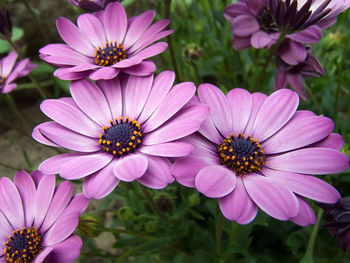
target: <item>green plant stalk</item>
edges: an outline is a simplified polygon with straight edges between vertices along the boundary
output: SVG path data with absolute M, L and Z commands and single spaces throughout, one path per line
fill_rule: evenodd
M 8 105 L 13 114 L 18 118 L 25 128 L 31 130 L 31 126 L 28 122 L 27 120 L 23 115 L 18 109 L 12 98 L 10 94 L 3 94 L 3 97 L 5 101 Z
M 156 238 L 150 235 L 149 235 L 142 233 L 130 230 L 124 229 L 119 229 L 103 228 L 103 231 L 108 232 L 115 234 L 126 234 L 142 238 L 152 239 L 156 239 Z
M 164 218 L 154 202 L 146 187 L 140 184 L 139 185 L 147 201 L 151 207 L 153 211 L 160 219 L 165 220 L 165 218 Z
M 323 211 L 320 207 L 317 213 L 317 215 L 316 223 L 314 226 L 309 240 L 306 251 L 303 258 L 300 261 L 300 263 L 314 263 L 313 254 L 314 247 L 316 239 L 320 225 L 320 223 L 323 213 Z
M 348 53 L 350 40 L 350 35 L 348 35 L 345 40 L 345 43 L 341 59 L 340 63 L 339 63 L 337 71 L 338 71 L 337 86 L 336 94 L 335 98 L 334 111 L 335 120 L 334 118 L 335 126 L 335 131 L 338 131 L 339 129 L 339 115 L 338 111 L 339 107 L 339 98 L 342 85 L 343 77 L 343 68 L 345 61 L 347 53 Z
M 278 48 L 284 39 L 286 35 L 285 33 L 281 33 L 275 44 L 271 47 L 269 53 L 265 62 L 258 76 L 254 86 L 253 89 L 253 91 L 257 90 L 257 89 L 260 85 L 263 77 L 274 55 L 275 55 Z
M 47 96 L 44 91 L 40 84 L 36 79 L 32 73 L 31 72 L 27 75 L 36 86 L 37 90 L 43 99 L 47 99 Z M 6 38 L 7 41 L 13 49 L 17 52 L 18 56 L 22 57 L 20 53 L 20 51 L 12 40 L 8 38 Z
M 178 81 L 179 82 L 181 82 L 181 78 L 176 58 L 174 49 L 173 42 L 172 34 L 171 34 L 167 36 L 167 39 L 170 53 L 171 59 L 173 66 L 175 72 L 176 78 Z M 171 9 L 171 0 L 165 0 L 164 3 L 164 15 L 166 19 L 170 19 Z
M 222 236 L 224 225 L 226 220 L 224 216 L 220 213 L 220 217 L 216 228 L 216 245 L 217 251 L 220 255 L 221 253 L 221 242 Z
M 309 87 L 305 85 L 305 89 L 306 87 L 307 92 L 310 96 L 311 99 L 317 108 L 318 114 L 323 114 L 322 108 L 320 104 Z

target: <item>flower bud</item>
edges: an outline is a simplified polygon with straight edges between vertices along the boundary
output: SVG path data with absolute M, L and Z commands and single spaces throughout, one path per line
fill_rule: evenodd
M 165 193 L 162 193 L 155 197 L 155 202 L 157 206 L 161 212 L 168 212 L 172 210 L 173 206 L 173 202 L 172 198 L 169 194 Z
M 201 48 L 196 44 L 195 43 L 191 43 L 187 45 L 186 45 L 184 50 L 184 54 L 186 58 L 190 61 L 196 60 L 201 56 L 202 52 Z
M 91 215 L 87 214 L 84 214 L 80 216 L 79 221 L 78 229 L 84 234 L 89 237 L 95 237 L 99 235 L 102 231 L 103 227 L 102 221 L 99 219 Z
M 130 207 L 125 205 L 126 206 L 121 207 L 117 212 L 118 217 L 121 221 L 128 222 L 133 221 L 135 217 L 135 215 L 131 208 Z
M 189 204 L 191 207 L 196 206 L 200 203 L 200 198 L 198 193 L 193 193 L 195 194 L 190 195 L 188 199 Z

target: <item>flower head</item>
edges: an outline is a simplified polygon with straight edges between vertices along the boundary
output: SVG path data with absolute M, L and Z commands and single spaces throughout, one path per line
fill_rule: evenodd
M 0 92 L 3 93 L 8 93 L 10 92 L 17 87 L 17 84 L 13 83 L 12 82 L 16 79 L 28 75 L 31 70 L 37 67 L 37 65 L 31 63 L 28 58 L 27 58 L 16 63 L 16 58 L 17 60 L 18 54 L 14 51 L 10 52 L 7 56 L 0 60 Z
M 320 207 L 324 209 L 325 214 L 324 215 L 324 219 L 329 223 L 324 226 L 328 227 L 330 233 L 333 237 L 337 238 L 344 252 L 348 252 L 350 249 L 350 217 L 349 213 L 350 209 L 350 198 L 340 198 L 336 204 L 331 204 L 317 203 Z
M 305 89 L 304 84 L 303 77 L 312 77 L 317 78 L 324 75 L 324 70 L 322 66 L 315 56 L 311 53 L 311 47 L 300 47 L 299 51 L 291 51 L 292 47 L 300 44 L 291 41 L 287 41 L 281 44 L 279 49 L 279 53 L 277 57 L 278 71 L 275 78 L 275 89 L 281 89 L 285 88 L 289 84 L 305 101 L 307 98 L 307 93 Z
M 107 5 L 111 2 L 122 2 L 122 0 L 70 0 L 71 3 L 80 8 L 86 11 L 92 12 L 104 10 Z
M 11 38 L 12 32 L 12 25 L 10 17 L 8 11 L 4 6 L 0 6 L 0 37 L 7 38 Z
M 291 90 L 283 89 L 275 92 L 269 96 L 259 93 L 250 93 L 243 89 L 232 89 L 226 96 L 215 86 L 208 84 L 202 84 L 198 89 L 199 101 L 208 105 L 210 110 L 210 115 L 204 122 L 197 134 L 189 136 L 186 140 L 194 145 L 194 149 L 188 157 L 178 159 L 172 167 L 172 173 L 178 182 L 188 187 L 196 187 L 199 192 L 211 198 L 218 198 L 221 211 L 227 219 L 236 221 L 241 224 L 247 224 L 255 218 L 259 207 L 269 215 L 280 220 L 291 220 L 297 224 L 304 225 L 314 223 L 315 217 L 312 210 L 303 197 L 327 203 L 334 203 L 340 198 L 339 194 L 332 186 L 312 175 L 334 173 L 345 170 L 349 165 L 348 157 L 339 151 L 343 143 L 341 136 L 331 133 L 333 129 L 333 122 L 329 118 L 318 116 L 309 111 L 297 111 L 299 99 L 297 94 Z
M 233 47 L 238 50 L 247 48 L 251 46 L 258 48 L 264 48 L 269 47 L 274 44 L 279 37 L 280 33 L 286 34 L 288 38 L 300 42 L 309 44 L 318 42 L 322 36 L 321 28 L 329 26 L 335 22 L 337 15 L 349 7 L 350 3 L 348 0 L 255 0 L 244 0 L 231 4 L 225 9 L 225 18 L 231 22 L 233 33 Z
M 68 182 L 63 182 L 55 188 L 55 175 L 47 175 L 43 176 L 40 172 L 36 171 L 31 176 L 24 171 L 16 172 L 13 182 L 8 178 L 4 177 L 0 179 L 0 220 L 1 224 L 0 231 L 2 246 L 0 257 L 2 262 L 32 262 L 39 263 L 44 261 L 49 262 L 68 263 L 73 262 L 79 257 L 82 244 L 81 238 L 72 234 L 79 222 L 79 216 L 86 208 L 88 204 L 88 200 L 81 193 L 73 197 L 73 185 Z
M 68 19 L 62 17 L 57 20 L 57 28 L 62 38 L 67 44 L 51 44 L 46 46 L 40 50 L 40 57 L 45 61 L 60 67 L 55 71 L 54 75 L 59 78 L 67 80 L 75 80 L 89 77 L 94 80 L 105 79 L 113 79 L 121 72 L 131 75 L 140 76 L 147 76 L 154 72 L 156 68 L 154 63 L 147 59 L 163 52 L 168 47 L 166 42 L 152 43 L 172 33 L 172 30 L 162 30 L 169 24 L 169 20 L 162 20 L 152 25 L 151 24 L 155 15 L 155 11 L 149 11 L 128 20 L 124 9 L 120 3 L 109 3 L 105 10 L 99 12 L 94 15 L 90 14 L 83 14 L 78 17 L 78 28 Z
M 73 98 L 66 98 L 54 100 L 46 100 L 41 105 L 41 110 L 54 121 L 41 124 L 34 129 L 33 136 L 38 142 L 57 147 L 62 147 L 75 151 L 53 157 L 45 161 L 38 168 L 45 173 L 59 173 L 64 179 L 71 179 L 86 178 L 83 184 L 83 190 L 86 196 L 92 198 L 102 198 L 111 192 L 120 180 L 127 182 L 138 180 L 141 184 L 156 189 L 163 188 L 173 181 L 170 171 L 171 163 L 167 157 L 187 156 L 193 148 L 191 144 L 180 140 L 184 137 L 198 130 L 202 121 L 208 115 L 208 109 L 206 105 L 190 105 L 196 89 L 193 83 L 182 83 L 172 86 L 175 77 L 173 72 L 166 71 L 156 76 L 139 77 L 131 76 L 127 79 L 104 81 L 99 81 L 95 84 L 87 80 L 75 81 L 71 83 L 71 93 Z

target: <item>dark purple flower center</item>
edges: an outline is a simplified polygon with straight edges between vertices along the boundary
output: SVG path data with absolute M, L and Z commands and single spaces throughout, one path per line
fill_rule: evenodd
M 269 8 L 266 7 L 262 9 L 258 17 L 259 22 L 262 29 L 265 31 L 270 33 L 279 31 L 278 30 L 278 28 L 274 20 L 272 13 L 271 13 Z
M 107 41 L 104 49 L 103 49 L 99 46 L 96 50 L 94 57 L 95 57 L 94 61 L 96 65 L 103 66 L 110 66 L 127 58 L 127 56 L 124 48 L 122 44 L 120 44 L 115 41 L 114 43 L 112 42 L 108 43 Z
M 127 116 L 126 118 L 120 117 L 119 119 L 115 117 L 115 121 L 110 121 L 111 127 L 102 127 L 103 131 L 99 137 L 99 143 L 103 151 L 111 153 L 116 156 L 121 156 L 132 152 L 136 150 L 141 144 L 143 136 L 141 127 L 136 120 L 130 119 Z
M 28 228 L 24 227 L 23 229 L 14 231 L 13 230 L 12 234 L 5 243 L 4 255 L 7 262 L 16 263 L 28 263 L 33 262 L 35 258 L 40 252 L 42 248 L 42 237 L 38 232 L 36 228 Z
M 262 167 L 265 163 L 264 161 L 265 157 L 264 152 L 261 147 L 257 140 L 255 140 L 249 135 L 247 139 L 246 137 L 240 133 L 236 138 L 232 132 L 230 136 L 225 138 L 220 146 L 218 146 L 217 151 L 221 164 L 225 166 L 234 171 L 235 171 L 236 175 L 245 175 L 249 173 L 254 172 L 260 171 Z
M 7 78 L 0 75 L 0 88 L 1 88 L 5 85 L 6 79 Z

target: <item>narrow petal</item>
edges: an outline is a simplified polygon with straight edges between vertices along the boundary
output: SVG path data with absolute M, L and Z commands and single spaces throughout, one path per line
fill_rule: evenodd
M 33 263 L 40 263 L 44 262 L 44 261 L 49 254 L 50 254 L 54 247 L 44 247 L 42 250 L 35 259 Z
M 174 179 L 171 175 L 170 171 L 171 163 L 167 158 L 163 158 L 154 156 L 149 156 L 147 157 L 148 161 L 148 166 L 147 170 L 143 176 L 138 179 L 138 182 L 150 188 L 155 189 L 162 189 L 168 186 L 168 184 L 173 183 Z
M 140 148 L 140 151 L 143 153 L 155 156 L 166 157 L 177 157 L 186 156 L 190 154 L 193 149 L 193 147 L 191 144 L 182 142 L 169 142 L 171 143 L 166 143 L 151 145 L 146 145 Z
M 289 38 L 294 40 L 295 41 L 306 44 L 313 44 L 317 43 L 321 40 L 322 36 L 322 32 L 321 28 L 317 25 L 313 25 L 309 27 L 308 28 L 298 32 L 288 35 Z
M 38 185 L 37 190 L 35 201 L 36 202 L 36 206 L 34 223 L 34 227 L 39 228 L 42 224 L 46 215 L 52 199 L 53 193 L 54 193 L 56 180 L 54 175 L 46 175 L 44 176 L 43 176 Z
M 288 72 L 286 76 L 288 84 L 299 94 L 299 96 L 305 100 L 307 99 L 307 94 L 304 83 L 303 78 L 301 74 L 289 73 Z
M 338 134 L 334 133 L 331 133 L 328 137 L 312 145 L 314 147 L 318 147 L 329 148 L 340 151 L 342 148 L 344 144 L 344 141 L 342 136 Z
M 46 126 L 47 124 L 48 123 L 51 125 L 56 122 L 45 122 L 45 123 L 40 124 L 33 129 L 32 136 L 35 140 L 43 144 L 50 146 L 56 147 L 60 147 L 60 146 L 44 137 L 40 132 L 40 128 Z
M 146 103 L 145 104 L 143 109 L 138 119 L 141 123 L 148 119 L 149 117 L 155 110 L 164 99 L 170 90 L 172 86 L 175 79 L 175 75 L 174 72 L 170 71 L 164 71 L 156 76 L 154 79 L 153 84 Z
M 258 22 L 254 16 L 250 15 L 240 15 L 233 19 L 231 24 L 234 35 L 236 35 L 240 37 L 244 37 L 252 35 L 254 33 L 259 30 L 260 26 Z
M 293 41 L 284 41 L 279 47 L 278 52 L 281 59 L 285 62 L 290 65 L 297 65 L 305 61 L 307 57 L 307 54 L 306 47 L 300 43 Z
M 288 84 L 287 82 L 286 73 L 284 71 L 280 70 L 278 70 L 278 72 L 276 74 L 275 79 L 275 83 L 274 81 L 275 87 L 274 85 L 275 90 L 283 89 L 286 88 L 287 84 Z
M 92 72 L 89 76 L 92 80 L 109 80 L 114 78 L 119 75 L 120 70 L 113 67 L 103 67 L 99 69 L 96 69 L 98 70 Z
M 33 222 L 35 216 L 36 202 L 33 202 L 33 198 L 35 201 L 36 193 L 36 188 L 33 180 L 29 174 L 24 171 L 20 171 L 15 174 L 14 181 L 15 184 L 21 197 L 24 211 L 25 226 L 31 226 Z
M 289 151 L 303 147 L 311 144 L 321 140 L 328 136 L 330 134 L 334 127 L 333 121 L 326 117 L 316 116 L 308 117 L 296 120 L 287 124 L 279 131 L 271 137 L 261 144 L 263 149 L 266 154 L 271 154 Z
M 38 169 L 43 173 L 46 174 L 59 174 L 64 166 L 73 158 L 82 156 L 87 154 L 79 153 L 74 153 L 76 152 L 72 153 L 66 153 L 54 156 L 44 161 L 40 164 Z
M 2 177 L 0 180 L 0 209 L 10 223 L 15 229 L 19 229 L 23 228 L 25 222 L 24 217 L 24 213 L 22 201 L 19 193 L 17 189 L 13 183 L 10 179 L 6 177 Z
M 272 157 L 266 158 L 266 166 L 270 168 L 285 171 L 298 173 L 313 174 L 323 174 L 336 173 L 341 172 L 345 170 L 349 167 L 349 161 L 348 157 L 344 154 L 338 151 L 332 149 L 324 148 L 305 148 L 286 153 Z
M 123 92 L 125 95 L 125 114 L 132 119 L 137 119 L 143 108 L 151 90 L 153 81 L 153 75 L 146 77 L 138 77 L 130 76 Z
M 65 80 L 77 80 L 82 79 L 88 77 L 91 72 L 91 70 L 80 72 L 71 72 L 71 68 L 69 67 L 62 67 L 64 68 L 59 68 L 54 72 L 54 76 L 60 79 Z
M 58 145 L 65 148 L 76 151 L 85 152 L 93 152 L 98 151 L 101 149 L 98 143 L 98 139 L 85 136 L 81 134 L 72 131 L 56 123 L 49 122 L 41 126 L 39 130 L 42 135 L 46 138 Z
M 71 82 L 70 87 L 70 91 L 73 98 L 76 103 L 83 112 L 93 120 L 97 123 L 102 126 L 108 126 L 110 125 L 109 121 L 113 119 L 111 115 L 110 109 L 107 101 L 105 96 L 96 84 L 86 79 L 75 81 Z
M 93 137 L 97 137 L 102 130 L 98 125 L 89 118 L 81 111 L 77 108 L 63 101 L 59 100 L 51 100 L 46 100 L 41 103 L 40 107 L 43 112 L 49 117 L 54 120 L 58 123 L 67 128 L 80 133 L 87 136 Z
M 59 33 L 62 38 L 70 47 L 79 52 L 87 56 L 92 57 L 93 57 L 95 51 L 93 47 L 85 36 L 71 21 L 66 18 L 62 17 L 61 17 L 57 19 L 56 23 L 57 29 Z
M 247 224 L 254 220 L 257 214 L 258 209 L 254 202 L 250 198 L 246 190 L 241 177 L 236 177 L 237 181 L 236 187 L 231 193 L 226 196 L 219 199 L 219 203 L 220 209 L 224 216 L 229 220 L 235 221 L 240 224 Z
M 122 101 L 122 90 L 119 79 L 114 79 L 112 80 L 100 80 L 96 82 L 102 91 L 108 103 L 110 111 L 111 111 L 112 118 L 118 118 L 122 116 L 122 108 L 123 104 Z
M 3 212 L 0 211 L 0 223 L 1 221 L 0 228 L 0 241 L 4 243 L 5 242 L 8 240 L 8 236 L 11 235 L 13 230 L 11 226 L 8 221 L 8 219 L 4 216 Z M 2 252 L 3 254 L 3 251 Z
M 244 185 L 249 195 L 254 202 L 265 212 L 271 216 L 279 220 L 286 220 L 290 219 L 294 217 L 298 214 L 299 210 L 299 204 L 295 195 L 290 191 L 286 188 L 279 184 L 273 183 L 267 180 L 262 176 L 255 174 L 251 174 L 243 178 Z
M 50 60 L 50 57 L 54 57 L 55 59 L 60 58 L 64 58 L 66 61 L 65 65 L 66 64 L 72 65 L 76 65 L 84 63 L 90 63 L 93 61 L 92 58 L 90 58 L 82 54 L 65 44 L 49 44 L 40 49 L 39 51 L 41 55 L 48 55 L 46 56 L 41 58 L 48 62 L 55 64 L 56 63 L 61 63 L 59 64 L 63 63 L 59 61 L 54 62 L 56 61 L 53 59 Z
M 12 70 L 18 57 L 18 54 L 14 51 L 12 51 L 5 57 L 1 60 L 1 65 L 0 72 L 2 76 L 8 77 L 8 76 Z
M 127 17 L 124 9 L 121 4 L 115 2 L 108 5 L 104 13 L 103 22 L 104 20 L 104 26 L 108 42 L 109 41 L 117 41 L 118 43 L 122 43 L 124 39 L 126 33 L 127 27 Z
M 81 31 L 89 40 L 96 49 L 98 47 L 105 48 L 106 38 L 103 27 L 99 20 L 93 15 L 89 14 L 83 14 L 78 17 L 77 22 L 78 26 Z
M 311 224 L 314 224 L 316 220 L 316 218 L 314 212 L 308 203 L 303 199 L 299 197 L 297 197 L 299 204 L 299 212 L 296 217 L 291 218 L 290 220 L 296 224 L 305 227 Z
M 74 188 L 72 184 L 67 181 L 63 181 L 56 189 L 49 208 L 44 221 L 42 225 L 40 230 L 42 233 L 49 229 L 54 223 L 57 219 L 60 216 L 71 200 L 74 192 Z
M 147 60 L 146 61 L 142 61 L 142 62 L 138 64 L 122 70 L 125 73 L 134 76 L 148 76 L 156 71 L 156 67 L 153 61 Z
M 235 134 L 243 133 L 244 130 L 249 120 L 252 108 L 253 100 L 251 95 L 248 91 L 244 89 L 237 88 L 228 92 L 226 96 L 231 109 L 232 117 L 232 132 Z
M 50 254 L 46 257 L 47 262 L 54 263 L 71 263 L 78 259 L 80 255 L 80 250 L 83 244 L 81 238 L 77 236 L 73 235 L 57 245 L 53 247 L 53 249 Z
M 302 196 L 306 197 L 319 202 L 326 203 L 334 203 L 340 198 L 340 194 L 334 187 L 322 180 L 314 176 L 307 175 L 280 171 L 269 169 L 265 167 L 262 171 L 264 175 L 266 175 L 268 180 L 274 181 L 284 186 L 291 191 Z
M 101 199 L 105 197 L 113 191 L 118 184 L 120 180 L 116 178 L 113 173 L 113 168 L 115 164 L 114 160 L 107 165 L 103 168 L 97 172 L 85 178 L 82 187 L 84 195 L 88 198 Z
M 286 89 L 282 89 L 275 92 L 266 99 L 257 114 L 256 119 L 254 124 L 252 137 L 256 139 L 261 142 L 268 138 L 278 131 L 282 127 L 290 120 L 294 114 L 298 106 L 299 102 L 299 98 L 296 93 Z
M 267 97 L 265 94 L 258 92 L 252 94 L 253 103 L 251 113 L 248 122 L 244 131 L 244 134 L 247 136 L 252 134 L 254 130 L 253 129 L 254 123 L 257 115 L 260 109 Z
M 218 198 L 223 197 L 231 193 L 235 189 L 236 185 L 236 176 L 233 171 L 221 166 L 214 165 L 212 166 L 208 166 L 200 170 L 197 175 L 195 181 L 195 185 L 198 191 L 208 197 L 214 198 Z
M 159 127 L 168 120 L 182 108 L 193 96 L 195 92 L 196 88 L 194 84 L 190 82 L 185 82 L 177 85 L 172 88 L 172 89 L 166 96 L 148 120 L 144 123 L 143 128 L 144 132 L 151 132 Z
M 132 59 L 139 60 L 145 60 L 149 58 L 157 55 L 165 51 L 168 46 L 168 44 L 164 42 L 158 42 L 137 52 L 137 53 L 132 54 L 130 58 Z
M 220 89 L 219 89 L 213 85 L 209 84 L 203 84 L 198 87 L 198 95 L 201 102 L 206 104 L 209 106 L 210 112 L 209 118 L 211 118 L 215 125 L 221 133 L 225 137 L 229 135 L 232 131 L 232 117 L 230 107 L 227 99 Z
M 101 169 L 107 165 L 113 159 L 113 155 L 108 153 L 97 153 L 93 154 L 85 155 L 77 157 L 72 159 L 68 162 L 66 164 L 62 169 L 60 173 L 60 176 L 68 180 L 77 179 L 87 176 Z
M 259 49 L 268 47 L 273 41 L 273 39 L 269 34 L 264 31 L 258 30 L 260 31 L 257 31 L 253 34 L 252 35 L 250 39 L 250 43 L 254 48 Z
M 148 165 L 148 161 L 146 157 L 144 155 L 140 154 L 129 154 L 129 155 L 118 161 L 115 165 L 113 169 L 113 172 L 116 177 L 121 180 L 126 182 L 130 182 L 135 180 L 143 176 L 147 169 Z
M 251 47 L 251 38 L 250 36 L 246 37 L 240 37 L 234 36 L 232 39 L 232 45 L 234 49 L 240 51 L 238 50 L 243 50 L 248 48 Z

